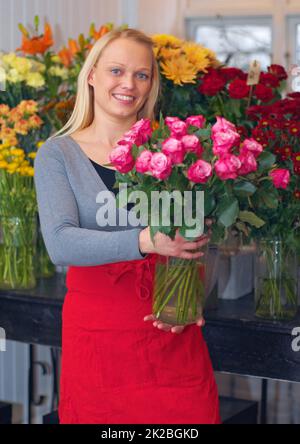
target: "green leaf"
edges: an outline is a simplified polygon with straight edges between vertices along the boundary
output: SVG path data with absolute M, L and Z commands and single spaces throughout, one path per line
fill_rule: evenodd
M 215 208 L 216 204 L 216 202 L 215 197 L 207 192 L 205 192 L 204 197 L 204 210 L 205 216 L 206 216 L 210 215 Z
M 225 227 L 229 227 L 235 222 L 239 212 L 239 208 L 238 201 L 236 198 L 228 198 L 223 200 L 218 211 L 218 222 L 224 226 Z
M 241 211 L 239 214 L 239 219 L 244 222 L 246 222 L 251 225 L 257 228 L 260 228 L 266 223 L 254 213 L 249 211 Z
M 265 169 L 271 168 L 271 167 L 276 161 L 276 156 L 271 153 L 265 151 L 261 153 L 258 158 L 259 170 L 261 171 Z
M 258 205 L 260 206 L 264 206 L 268 208 L 275 209 L 277 208 L 279 203 L 278 198 L 278 194 L 277 190 L 272 189 L 274 190 L 262 190 L 259 194 Z
M 250 182 L 246 181 L 240 181 L 235 184 L 233 188 L 236 194 L 237 194 L 242 197 L 245 197 L 253 195 L 256 191 L 257 188 Z

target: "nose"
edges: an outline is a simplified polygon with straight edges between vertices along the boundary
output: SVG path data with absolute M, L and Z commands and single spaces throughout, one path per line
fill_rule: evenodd
M 134 89 L 135 85 L 135 83 L 133 75 L 129 74 L 126 74 L 122 79 L 122 88 L 125 90 L 129 90 Z

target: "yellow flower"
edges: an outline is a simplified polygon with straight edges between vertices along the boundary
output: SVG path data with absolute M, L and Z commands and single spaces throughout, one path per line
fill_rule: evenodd
M 8 163 L 4 160 L 0 160 L 0 169 L 6 169 L 6 168 L 8 165 Z
M 159 57 L 161 57 L 165 60 L 167 60 L 169 59 L 180 55 L 182 51 L 181 48 L 174 48 L 162 47 L 159 54 Z
M 54 55 L 52 56 L 51 57 L 51 61 L 54 63 L 61 63 L 60 57 L 58 55 Z
M 6 168 L 9 173 L 13 173 L 18 169 L 19 165 L 17 162 L 12 162 L 8 164 Z
M 13 156 L 24 156 L 25 154 L 23 149 L 19 148 L 12 148 L 10 151 Z
M 4 54 L 2 58 L 3 62 L 6 64 L 10 66 L 12 66 L 16 59 L 17 59 L 17 55 L 13 52 L 12 52 L 8 54 Z
M 37 153 L 35 152 L 31 152 L 28 154 L 28 158 L 35 159 Z
M 24 176 L 26 176 L 33 177 L 34 175 L 34 168 L 30 166 L 26 166 L 28 167 L 24 167 L 20 169 L 20 174 Z
M 38 109 L 38 105 L 36 101 L 32 100 L 22 100 L 16 108 L 19 111 L 23 114 L 25 113 L 32 114 L 36 113 Z
M 24 75 L 23 75 L 16 70 L 18 69 L 13 68 L 9 70 L 7 74 L 7 81 L 12 83 L 16 83 L 21 82 L 24 80 Z
M 167 46 L 176 47 L 180 47 L 182 43 L 182 40 L 172 35 L 160 34 L 156 34 L 151 37 L 155 45 L 161 47 Z
M 46 142 L 43 141 L 39 141 L 37 144 L 37 148 L 39 148 Z
M 193 42 L 187 42 L 183 45 L 183 49 L 186 55 L 188 61 L 191 63 L 197 68 L 198 72 L 207 72 L 207 70 L 211 65 L 214 60 L 216 60 L 215 54 L 212 51 L 208 50 L 202 46 L 197 44 Z
M 184 56 L 174 58 L 160 63 L 162 70 L 162 74 L 168 79 L 173 81 L 177 85 L 181 85 L 181 86 L 185 83 L 196 83 L 195 80 L 198 72 L 197 68 L 190 63 Z
M 26 84 L 34 88 L 38 88 L 44 86 L 45 84 L 45 80 L 43 76 L 39 73 L 37 72 L 33 72 L 35 73 L 29 73 L 27 77 L 26 78 Z
M 8 106 L 9 105 L 1 104 L 0 105 L 0 116 L 5 116 L 9 113 L 10 109 Z
M 52 66 L 49 70 L 50 75 L 51 75 L 62 78 L 63 80 L 67 79 L 69 74 L 67 69 L 64 67 L 56 66 Z
M 17 70 L 19 74 L 26 75 L 30 70 L 32 65 L 31 65 L 30 61 L 26 58 L 20 57 L 18 57 L 13 61 L 14 62 L 10 65 Z

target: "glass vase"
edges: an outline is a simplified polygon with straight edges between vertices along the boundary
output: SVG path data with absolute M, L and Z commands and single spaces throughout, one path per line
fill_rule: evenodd
M 36 217 L 16 217 L 0 216 L 0 289 L 33 289 L 36 285 L 35 267 L 36 253 L 36 232 L 37 230 Z
M 197 319 L 203 315 L 206 299 L 217 299 L 217 267 L 219 254 L 217 246 L 212 246 L 204 250 L 205 255 L 198 259 L 185 259 L 174 257 L 158 256 L 156 263 L 153 299 L 153 314 L 163 322 L 175 325 L 184 325 L 194 323 Z
M 55 266 L 50 259 L 43 239 L 40 227 L 40 225 L 38 222 L 37 239 L 37 250 L 36 273 L 36 277 L 39 278 L 48 278 L 52 277 L 55 273 L 56 269 L 55 270 Z
M 257 247 L 255 269 L 255 310 L 256 316 L 273 320 L 289 320 L 294 318 L 297 312 L 298 305 L 297 296 L 297 257 L 295 249 L 281 240 L 273 240 L 265 239 L 257 242 Z

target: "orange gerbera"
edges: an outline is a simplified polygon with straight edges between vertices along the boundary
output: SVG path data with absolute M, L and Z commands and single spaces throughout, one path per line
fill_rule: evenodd
M 37 54 L 41 54 L 45 53 L 47 49 L 53 45 L 52 29 L 49 23 L 45 23 L 44 30 L 44 34 L 30 38 L 29 39 L 28 33 L 24 28 L 22 31 L 22 46 L 16 50 L 19 50 L 26 54 L 36 55 Z

